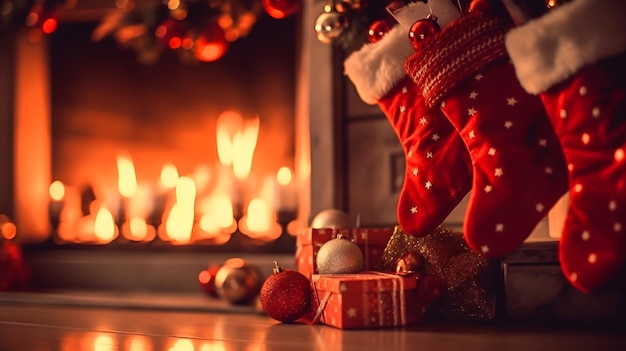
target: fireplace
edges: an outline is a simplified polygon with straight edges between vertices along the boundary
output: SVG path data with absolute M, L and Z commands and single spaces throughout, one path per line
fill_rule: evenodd
M 29 31 L 17 30 L 12 37 L 2 39 L 15 46 L 13 60 L 4 66 L 15 65 L 15 74 L 13 144 L 14 177 L 3 185 L 3 198 L 13 197 L 15 206 L 3 211 L 16 219 L 20 241 L 30 245 L 67 248 L 81 246 L 120 247 L 141 249 L 195 247 L 211 251 L 293 252 L 295 240 L 292 236 L 309 215 L 302 189 L 298 163 L 307 160 L 296 160 L 295 104 L 296 66 L 296 17 L 278 21 L 261 16 L 249 35 L 232 45 L 222 59 L 212 62 L 184 62 L 173 52 L 163 52 L 153 64 L 140 62 L 135 51 L 123 48 L 110 37 L 95 42 L 91 36 L 98 23 L 90 11 L 88 17 L 69 14 L 61 16 L 57 30 L 52 35 L 34 38 Z

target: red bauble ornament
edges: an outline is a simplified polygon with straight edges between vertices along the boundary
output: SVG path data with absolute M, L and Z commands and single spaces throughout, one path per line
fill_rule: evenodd
M 272 17 L 277 19 L 281 19 L 289 16 L 295 13 L 300 10 L 301 6 L 302 0 L 262 0 L 262 5 L 266 12 Z
M 22 291 L 27 290 L 29 274 L 29 272 L 23 260 L 22 253 L 20 247 L 8 240 L 3 239 L 0 235 L 0 291 Z
M 417 21 L 412 24 L 409 30 L 409 40 L 412 46 L 416 51 L 421 45 L 422 41 L 428 38 L 433 36 L 440 31 L 440 28 L 436 21 L 436 18 L 430 18 L 430 15 L 429 18 L 423 19 Z
M 212 62 L 221 58 L 226 52 L 229 47 L 229 43 L 226 38 L 224 30 L 216 23 L 212 23 L 206 28 L 201 36 L 199 36 L 195 43 L 195 55 L 198 60 L 208 62 Z
M 386 20 L 376 20 L 369 26 L 368 33 L 368 39 L 370 43 L 376 43 L 386 35 L 392 27 L 391 23 Z
M 211 297 L 218 297 L 215 284 L 215 277 L 220 267 L 216 265 L 213 265 L 206 269 L 201 271 L 198 276 L 198 280 L 200 287 L 204 293 Z
M 272 318 L 285 323 L 293 322 L 304 316 L 310 310 L 311 304 L 311 292 L 310 281 L 302 274 L 296 271 L 290 270 L 284 270 L 275 262 L 274 273 L 267 278 L 261 288 L 260 295 L 260 301 L 263 311 Z
M 486 0 L 474 0 L 470 3 L 469 7 L 469 11 L 472 12 L 483 12 L 487 11 L 490 7 L 490 3 Z

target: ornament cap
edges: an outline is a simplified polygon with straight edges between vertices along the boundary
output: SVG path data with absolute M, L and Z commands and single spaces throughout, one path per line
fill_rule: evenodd
M 284 271 L 282 267 L 278 265 L 277 261 L 273 261 L 274 264 L 273 271 L 274 274 L 277 274 Z

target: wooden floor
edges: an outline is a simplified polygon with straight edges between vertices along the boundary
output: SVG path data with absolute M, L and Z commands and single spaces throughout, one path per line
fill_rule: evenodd
M 214 313 L 203 311 L 184 311 L 42 305 L 0 302 L 0 351 L 28 351 L 185 351 L 318 350 L 383 350 L 387 351 L 480 350 L 514 350 L 535 351 L 578 350 L 593 351 L 626 349 L 626 336 L 623 329 L 601 330 L 530 327 L 460 325 L 424 325 L 419 327 L 373 330 L 345 331 L 322 325 L 297 325 L 281 324 L 265 316 L 252 313 Z

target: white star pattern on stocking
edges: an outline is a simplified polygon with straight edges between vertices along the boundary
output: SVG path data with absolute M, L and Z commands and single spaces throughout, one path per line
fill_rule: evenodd
M 550 167 L 546 167 L 544 171 L 547 174 L 551 174 L 553 173 L 553 169 Z
M 471 99 L 476 99 L 478 95 L 479 94 L 475 91 L 471 91 L 473 92 L 470 92 L 469 97 Z
M 545 208 L 543 204 L 541 203 L 537 203 L 535 206 L 536 211 L 539 212 L 543 212 L 544 208 Z
M 587 94 L 587 88 L 585 86 L 581 86 L 579 89 L 579 93 L 582 97 L 583 96 Z
M 617 208 L 617 203 L 615 201 L 611 200 L 610 202 L 609 200 L 609 204 L 608 207 L 610 211 L 615 211 Z
M 486 185 L 484 188 L 485 193 L 490 193 L 492 190 L 492 186 L 490 185 Z
M 440 137 L 437 133 L 434 133 L 431 138 L 433 141 L 437 141 Z
M 404 106 L 400 106 L 400 113 L 404 113 L 406 111 L 406 107 Z
M 483 77 L 483 75 L 479 73 L 480 74 L 478 74 L 475 76 L 475 80 L 480 81 Z
M 418 210 L 416 206 L 414 206 L 410 208 L 410 210 L 411 214 L 415 214 L 418 213 Z
M 433 158 L 433 153 L 431 152 L 427 152 L 426 155 L 427 160 L 429 158 Z
M 433 184 L 429 181 L 426 181 L 425 184 L 425 188 L 427 189 L 431 189 L 432 185 Z
M 490 149 L 489 147 L 488 153 L 490 156 L 494 156 L 496 153 L 496 149 L 492 147 Z
M 516 105 L 518 101 L 513 97 L 509 97 L 511 98 L 507 98 L 507 105 L 511 106 L 515 106 Z
M 412 176 L 417 176 L 418 172 L 418 169 L 413 169 L 412 174 L 414 175 Z
M 474 116 L 477 112 L 477 110 L 473 107 L 472 107 L 468 109 L 468 115 L 470 116 Z
M 475 138 L 475 134 L 474 130 L 471 130 L 471 132 L 470 130 L 468 134 L 469 138 L 469 139 L 473 139 Z
M 539 139 L 538 144 L 538 145 L 543 147 L 547 146 L 547 140 L 545 139 Z
M 425 125 L 427 123 L 427 119 L 425 117 L 421 117 L 419 122 L 421 125 Z
M 401 90 L 402 93 L 405 94 L 409 91 L 408 90 L 406 86 L 403 86 Z
M 584 241 L 586 241 L 590 239 L 590 232 L 588 231 L 583 231 L 581 235 L 581 239 Z
M 567 111 L 563 109 L 561 110 L 560 110 L 559 114 L 560 118 L 564 119 L 567 118 Z
M 504 126 L 505 128 L 509 129 L 513 127 L 513 122 L 511 121 L 505 121 Z
M 503 169 L 501 168 L 496 168 L 494 171 L 494 176 L 499 177 L 501 177 L 503 174 Z
M 598 107 L 594 107 L 593 109 L 592 107 L 592 112 L 591 112 L 593 117 L 596 118 L 600 117 L 600 108 Z
M 594 264 L 597 260 L 597 255 L 594 253 L 590 253 L 588 257 L 588 261 L 590 264 Z
M 481 250 L 484 255 L 485 253 L 489 252 L 489 247 L 486 245 L 485 245 L 481 247 Z
M 622 224 L 618 222 L 614 224 L 613 228 L 615 232 L 618 232 L 622 231 Z
M 496 232 L 503 232 L 504 230 L 504 225 L 505 224 L 500 223 L 496 224 L 495 229 Z

